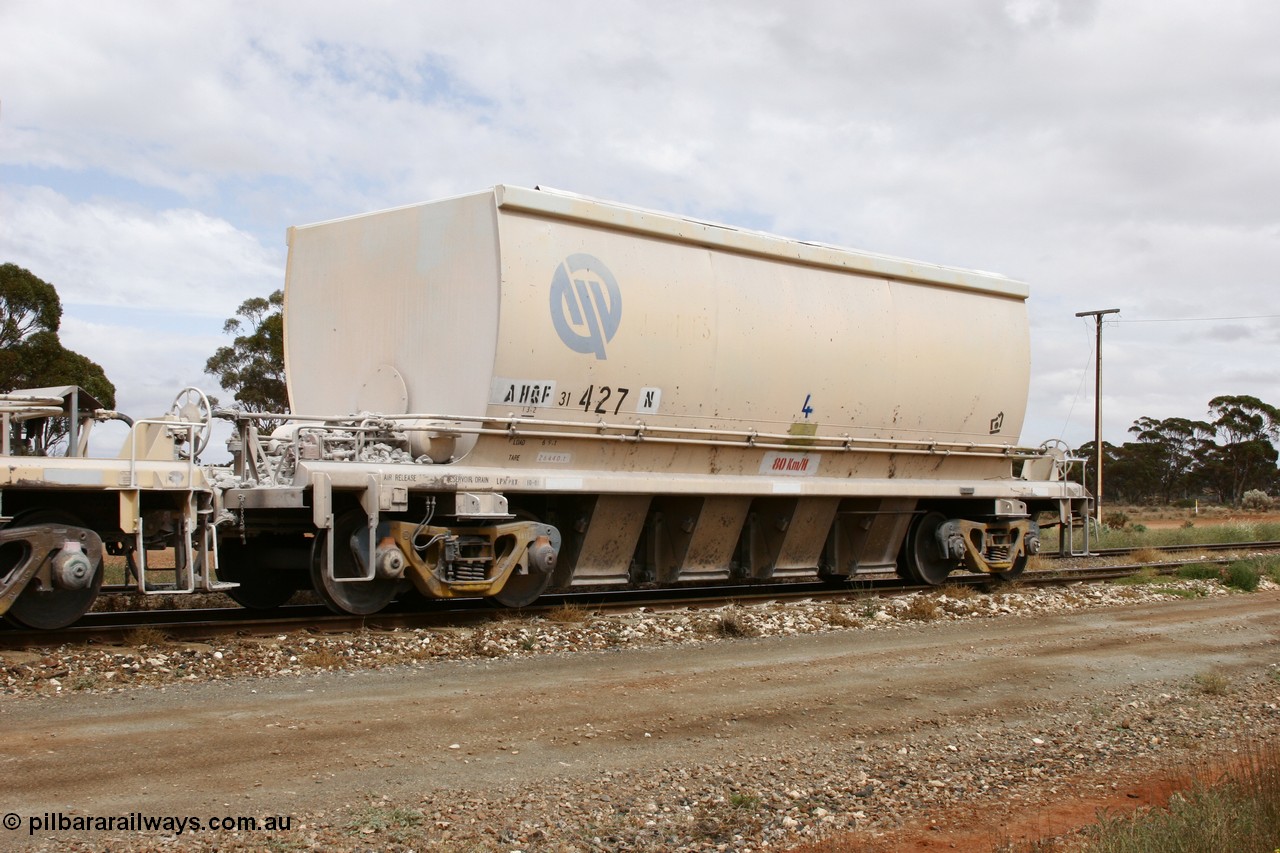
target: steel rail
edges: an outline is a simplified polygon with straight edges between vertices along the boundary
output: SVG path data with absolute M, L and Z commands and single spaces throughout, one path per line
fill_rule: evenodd
M 1108 548 L 1094 548 L 1084 555 L 1060 554 L 1049 551 L 1041 551 L 1039 558 L 1052 560 L 1063 559 L 1084 559 L 1130 555 L 1142 551 L 1150 551 L 1168 553 L 1179 553 L 1203 551 L 1208 552 L 1255 550 L 1263 551 L 1280 550 L 1280 541 L 1266 541 L 1169 545 L 1144 545 Z

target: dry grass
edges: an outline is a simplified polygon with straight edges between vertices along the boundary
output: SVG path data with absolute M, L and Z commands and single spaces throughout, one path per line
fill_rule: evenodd
M 494 658 L 505 655 L 505 651 L 487 631 L 477 630 L 469 639 L 469 652 L 479 657 Z
M 862 623 L 856 616 L 851 613 L 847 606 L 837 601 L 830 601 L 823 607 L 823 615 L 828 624 L 837 627 L 857 627 Z
M 512 609 L 504 607 L 495 611 L 489 615 L 489 621 L 500 625 L 505 624 L 524 621 L 527 617 L 523 610 L 519 609 Z
M 1181 546 L 1225 542 L 1254 542 L 1280 539 L 1280 523 L 1250 518 L 1243 520 L 1227 516 L 1212 516 L 1203 512 L 1194 520 L 1188 517 L 1178 527 L 1176 521 L 1148 530 L 1142 525 L 1129 525 L 1122 530 L 1105 529 L 1091 543 L 1096 547 L 1148 547 L 1156 549 L 1173 545 Z M 1057 531 L 1046 531 L 1043 546 L 1047 552 L 1056 549 L 1058 544 Z
M 407 659 L 418 662 L 425 661 L 434 659 L 440 656 L 440 652 L 433 647 L 424 645 L 418 645 L 411 650 L 407 655 Z
M 945 587 L 944 594 L 952 600 L 961 601 L 967 601 L 981 596 L 976 588 L 967 584 L 956 584 Z
M 942 614 L 942 609 L 936 597 L 932 595 L 916 595 L 910 602 L 907 607 L 898 614 L 903 619 L 922 621 L 931 621 L 937 619 Z
M 546 615 L 546 619 L 551 622 L 563 624 L 578 624 L 586 622 L 592 616 L 591 611 L 581 606 L 569 602 L 565 602 L 550 610 Z
M 1163 551 L 1153 548 L 1142 548 L 1132 553 L 1129 558 L 1134 563 L 1160 563 L 1172 561 L 1170 555 Z
M 168 636 L 156 628 L 143 626 L 133 629 L 126 636 L 125 641 L 127 645 L 138 647 L 148 646 L 155 647 L 162 647 L 170 642 Z
M 341 669 L 344 663 L 343 658 L 328 647 L 322 647 L 303 653 L 298 660 L 305 667 L 329 670 Z
M 971 615 L 979 605 L 982 594 L 974 587 L 966 584 L 960 585 L 948 586 L 939 591 L 939 605 L 945 613 L 956 615 Z
M 1220 670 L 1214 669 L 1195 676 L 1195 682 L 1202 693 L 1215 696 L 1225 695 L 1230 689 L 1230 678 Z
M 751 637 L 759 635 L 759 631 L 739 614 L 735 609 L 718 615 L 712 626 L 713 633 L 721 637 Z

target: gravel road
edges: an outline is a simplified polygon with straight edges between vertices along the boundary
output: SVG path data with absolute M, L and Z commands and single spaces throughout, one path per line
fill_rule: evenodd
M 726 611 L 589 615 L 574 623 L 510 621 L 483 628 L 318 638 L 306 636 L 127 649 L 54 649 L 0 654 L 6 680 L 0 720 L 7 742 L 0 764 L 0 811 L 17 817 L 18 830 L 0 829 L 0 845 L 11 849 L 218 850 L 784 850 L 809 841 L 853 832 L 863 848 L 918 849 L 910 838 L 991 840 L 1050 828 L 1061 803 L 1105 801 L 1177 767 L 1210 766 L 1249 738 L 1274 737 L 1280 725 L 1280 591 L 1270 584 L 1253 594 L 1230 593 L 1209 582 L 1183 582 L 1183 593 L 1085 586 L 990 595 L 735 608 Z M 136 821 L 166 817 L 198 818 L 202 826 L 149 830 Z M 258 829 L 212 830 L 208 823 L 224 816 L 257 818 Z M 263 829 L 272 816 L 289 820 L 288 829 Z

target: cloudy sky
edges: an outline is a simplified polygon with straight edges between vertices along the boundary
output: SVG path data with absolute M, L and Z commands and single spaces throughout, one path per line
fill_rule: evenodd
M 119 390 L 118 408 L 137 416 L 161 412 L 183 384 L 213 385 L 201 371 L 238 303 L 283 285 L 285 227 L 482 189 L 497 183 L 538 184 L 781 234 L 1009 275 L 1031 285 L 1032 385 L 1024 443 L 1062 437 L 1074 446 L 1092 438 L 1092 321 L 1075 318 L 1076 311 L 1120 307 L 1118 321 L 1104 326 L 1104 438 L 1118 443 L 1138 416 L 1200 418 L 1215 394 L 1251 394 L 1280 405 L 1280 4 L 1265 0 L 790 0 L 572 0 L 472 3 L 397 0 L 277 2 L 79 2 L 0 0 L 0 255 L 55 284 L 64 302 L 63 343 L 101 363 Z

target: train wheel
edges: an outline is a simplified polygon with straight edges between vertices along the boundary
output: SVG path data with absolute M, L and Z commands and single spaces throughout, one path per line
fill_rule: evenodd
M 398 590 L 395 600 L 398 606 L 408 611 L 420 611 L 441 600 L 424 595 L 411 583 Z
M 223 590 L 234 602 L 247 609 L 265 611 L 277 609 L 286 603 L 296 591 L 294 584 L 273 574 L 261 573 L 256 575 L 243 577 L 235 581 L 240 586 Z
M 5 618 L 22 627 L 41 630 L 56 630 L 69 626 L 87 612 L 95 600 L 103 582 L 103 566 L 101 560 L 93 567 L 94 573 L 88 585 L 81 589 L 70 589 L 41 587 L 33 580 L 6 611 Z M 37 510 L 18 516 L 10 527 L 16 527 L 49 524 L 83 527 L 83 522 L 68 513 L 54 510 Z M 0 574 L 6 573 L 8 567 L 0 566 Z
M 1003 582 L 1011 582 L 1016 580 L 1021 577 L 1025 570 L 1029 560 L 1029 556 L 1024 553 L 1015 560 L 1011 568 L 1006 571 L 992 574 L 993 579 Z
M 526 574 L 519 574 L 519 567 L 512 573 L 500 592 L 488 598 L 489 603 L 501 607 L 515 609 L 529 606 L 541 596 L 550 585 L 553 572 L 539 572 L 526 565 Z M 536 514 L 521 508 L 515 508 L 512 513 L 517 521 L 541 522 Z
M 929 512 L 915 519 L 908 533 L 904 547 L 903 560 L 905 572 L 910 580 L 930 585 L 941 585 L 952 571 L 959 567 L 958 562 L 942 554 L 936 535 L 937 529 L 948 520 L 939 512 Z
M 294 573 L 262 566 L 260 549 L 249 546 L 236 539 L 228 539 L 219 544 L 219 574 L 221 579 L 238 583 L 238 587 L 225 590 L 227 596 L 243 607 L 253 610 L 273 610 L 285 604 L 293 595 L 298 585 Z M 309 565 L 309 554 L 299 547 L 303 567 Z
M 314 590 L 333 612 L 355 615 L 369 615 L 380 611 L 392 601 L 400 584 L 400 580 L 375 578 L 367 581 L 341 582 L 329 577 L 327 569 L 327 536 L 317 534 L 312 554 L 311 577 Z M 360 577 L 366 574 L 356 557 L 354 547 L 354 536 L 366 536 L 368 518 L 361 509 L 345 513 L 336 520 L 333 538 L 335 548 L 333 560 L 334 574 L 337 578 Z
M 520 608 L 528 606 L 541 596 L 550 584 L 552 573 L 529 570 L 526 574 L 513 573 L 499 593 L 489 598 L 491 602 L 506 608 Z

